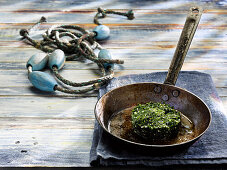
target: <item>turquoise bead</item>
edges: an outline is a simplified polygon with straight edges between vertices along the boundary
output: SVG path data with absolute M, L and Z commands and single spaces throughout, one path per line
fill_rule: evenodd
M 96 26 L 93 30 L 93 32 L 97 33 L 96 34 L 95 38 L 98 40 L 103 40 L 108 38 L 110 34 L 110 30 L 109 27 L 108 27 L 104 25 L 100 25 Z
M 111 54 L 108 50 L 104 49 L 103 49 L 99 51 L 98 58 L 103 59 L 112 59 L 112 55 Z M 112 67 L 113 69 L 114 65 L 115 64 L 105 63 L 103 64 L 105 69 L 109 69 L 107 68 Z
M 58 49 L 54 51 L 49 55 L 49 60 L 48 65 L 52 70 L 53 66 L 55 66 L 59 69 L 60 69 L 64 66 L 65 60 L 65 55 L 63 51 L 59 49 Z
M 27 69 L 29 66 L 32 66 L 32 70 L 34 71 L 38 71 L 43 69 L 43 67 L 44 69 L 48 61 L 48 59 L 47 54 L 43 53 L 38 53 L 34 55 L 33 55 L 28 61 L 26 65 Z
M 40 90 L 44 91 L 53 92 L 54 90 L 54 88 L 57 84 L 56 80 L 48 74 L 44 72 L 36 71 L 29 73 L 29 78 L 30 82 L 34 85 L 33 86 Z

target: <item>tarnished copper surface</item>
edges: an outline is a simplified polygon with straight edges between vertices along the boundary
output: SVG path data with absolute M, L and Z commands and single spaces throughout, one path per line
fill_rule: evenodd
M 194 141 L 200 137 L 208 128 L 211 120 L 211 114 L 208 108 L 204 102 L 198 97 L 190 92 L 180 88 L 170 85 L 155 83 L 138 83 L 124 86 L 117 88 L 105 94 L 97 103 L 95 109 L 95 113 L 96 117 L 100 124 L 107 132 L 121 140 L 132 143 L 138 145 L 144 145 L 154 147 L 167 147 L 177 145 L 181 145 L 190 142 Z M 173 140 L 169 142 L 159 143 L 152 143 L 144 141 L 132 140 L 132 138 L 121 136 L 121 137 L 111 133 L 108 128 L 109 122 L 115 114 L 123 110 L 134 106 L 139 103 L 146 103 L 151 101 L 156 102 L 164 102 L 172 106 L 176 109 L 180 111 L 194 124 L 193 135 L 181 141 L 177 140 Z M 130 115 L 124 114 L 117 119 L 122 119 L 122 123 L 123 121 L 122 127 L 117 129 L 125 131 L 124 130 L 128 131 L 132 128 L 128 120 L 126 119 L 130 119 Z M 162 97 L 168 94 L 168 100 L 164 101 Z M 162 90 L 158 93 L 155 92 L 157 88 Z M 178 96 L 175 95 L 174 91 L 178 90 Z

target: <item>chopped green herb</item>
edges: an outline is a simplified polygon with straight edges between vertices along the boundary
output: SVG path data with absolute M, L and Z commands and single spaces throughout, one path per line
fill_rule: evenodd
M 132 123 L 134 131 L 136 134 L 146 139 L 160 140 L 164 140 L 172 138 L 178 134 L 179 128 L 181 120 L 180 117 L 180 112 L 174 109 L 174 108 L 167 104 L 148 102 L 150 103 L 142 104 L 138 104 L 132 111 Z

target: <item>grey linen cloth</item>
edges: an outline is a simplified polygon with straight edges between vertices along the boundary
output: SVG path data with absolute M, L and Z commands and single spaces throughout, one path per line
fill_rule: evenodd
M 214 85 L 211 76 L 207 74 L 194 71 L 181 71 L 177 81 L 176 86 L 184 88 L 200 97 L 208 106 L 212 114 L 212 122 L 207 132 L 197 141 L 187 149 L 181 152 L 166 156 L 153 156 L 151 155 L 133 151 L 121 146 L 111 144 L 111 139 L 96 121 L 95 124 L 93 137 L 93 141 L 90 153 L 90 164 L 94 166 L 129 165 L 161 166 L 182 164 L 186 165 L 195 164 L 222 164 L 227 163 L 227 115 L 224 110 L 222 103 L 217 93 Z M 137 74 L 124 76 L 112 79 L 108 84 L 100 89 L 98 98 L 114 88 L 125 85 L 140 82 L 158 82 L 163 83 L 167 73 L 165 72 L 155 72 L 157 73 L 143 74 Z

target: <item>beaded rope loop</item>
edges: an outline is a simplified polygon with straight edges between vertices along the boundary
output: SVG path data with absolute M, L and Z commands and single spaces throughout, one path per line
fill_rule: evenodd
M 31 83 L 37 88 L 44 91 L 53 91 L 57 90 L 65 93 L 78 94 L 85 93 L 90 91 L 99 89 L 103 85 L 114 77 L 114 64 L 123 64 L 125 61 L 117 59 L 112 59 L 110 52 L 102 47 L 96 40 L 104 40 L 108 38 L 110 33 L 109 27 L 101 24 L 97 19 L 104 18 L 109 14 L 115 14 L 125 16 L 130 20 L 134 19 L 134 14 L 132 10 L 130 10 L 126 13 L 113 11 L 114 10 L 104 10 L 100 7 L 96 10 L 98 11 L 94 18 L 94 23 L 98 25 L 91 32 L 79 26 L 73 25 L 67 25 L 53 26 L 46 30 L 42 37 L 43 39 L 38 41 L 33 39 L 29 36 L 29 32 L 43 22 L 47 22 L 45 17 L 41 17 L 41 19 L 33 26 L 29 29 L 21 29 L 20 34 L 29 44 L 46 53 L 41 53 L 33 55 L 28 61 L 26 66 L 28 70 L 28 76 Z M 79 83 L 68 80 L 63 77 L 59 74 L 59 70 L 64 66 L 65 60 L 74 60 L 78 58 L 83 58 L 87 59 L 96 63 L 100 70 L 102 75 L 100 78 L 84 82 Z M 74 90 L 62 87 L 59 86 L 55 79 L 50 76 L 47 73 L 39 71 L 46 67 L 47 64 L 57 79 L 63 83 L 70 86 L 77 87 L 90 86 L 80 90 Z M 99 50 L 98 57 L 94 52 L 95 48 Z

